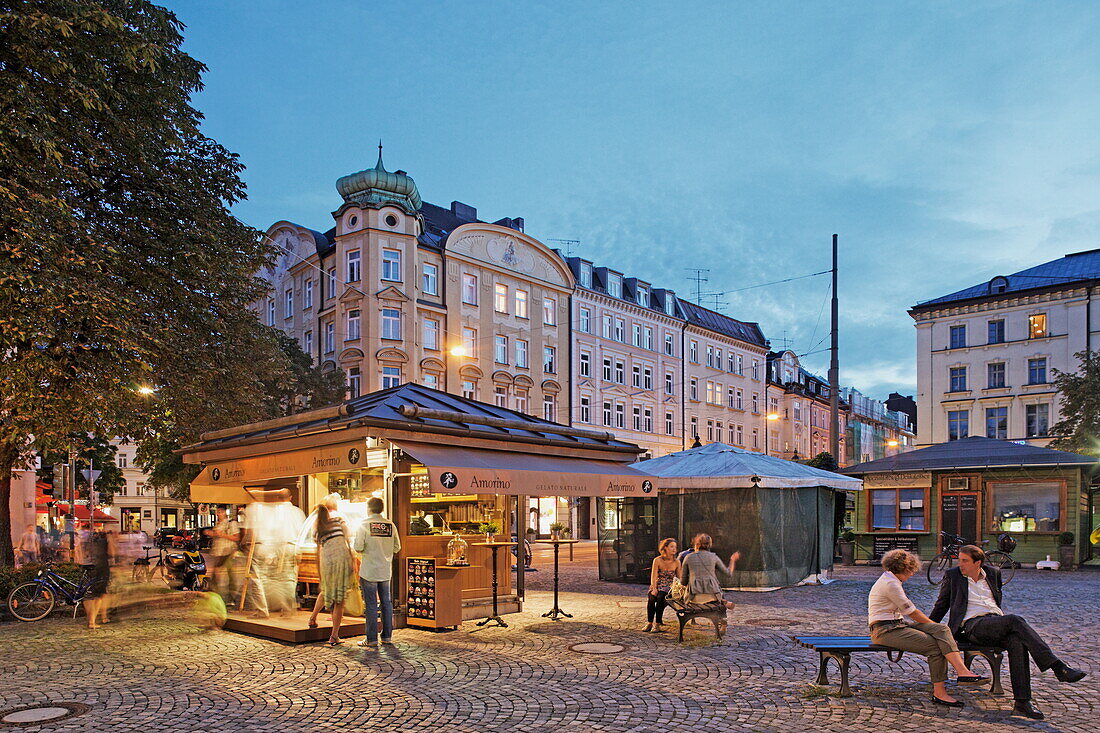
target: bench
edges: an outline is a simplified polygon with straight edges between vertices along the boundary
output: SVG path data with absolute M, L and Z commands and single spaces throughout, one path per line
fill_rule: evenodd
M 679 624 L 679 632 L 678 641 L 682 643 L 684 628 L 689 620 L 699 617 L 709 618 L 715 627 L 717 639 L 721 641 L 727 625 L 727 608 L 722 600 L 705 603 L 690 603 L 668 599 L 665 604 L 676 614 Z
M 885 652 L 891 662 L 900 662 L 903 652 L 888 646 L 873 644 L 869 636 L 797 636 L 792 638 L 803 647 L 813 649 L 819 653 L 819 671 L 816 681 L 816 685 L 828 685 L 827 664 L 830 659 L 836 662 L 841 674 L 840 697 L 851 697 L 849 685 L 850 655 L 854 652 Z M 1004 653 L 1002 648 L 959 643 L 958 646 L 964 657 L 964 662 L 969 669 L 973 660 L 979 656 L 983 657 L 989 666 L 992 679 L 991 694 L 1000 695 L 1004 694 L 1001 682 L 1001 670 Z

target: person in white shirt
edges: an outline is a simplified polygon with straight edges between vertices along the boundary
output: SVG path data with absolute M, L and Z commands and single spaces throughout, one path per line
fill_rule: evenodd
M 400 552 L 401 545 L 396 525 L 381 515 L 384 505 L 380 498 L 371 498 L 367 503 L 368 515 L 356 533 L 352 546 L 354 551 L 362 554 L 359 575 L 365 609 L 366 637 L 360 646 L 371 646 L 378 642 L 378 603 L 382 608 L 382 643 L 391 643 L 393 624 L 393 609 L 391 583 L 393 557 Z
M 914 605 L 905 594 L 902 584 L 920 570 L 920 560 L 906 550 L 896 549 L 883 554 L 882 561 L 884 572 L 872 587 L 868 597 L 868 618 L 872 643 L 927 656 L 933 689 L 933 703 L 950 707 L 962 707 L 963 703 L 947 693 L 946 686 L 948 664 L 955 669 L 958 682 L 971 683 L 982 681 L 984 677 L 973 673 L 967 668 L 950 630 L 946 625 L 934 622 Z M 903 617 L 909 617 L 915 623 L 907 623 Z
M 17 548 L 20 564 L 34 563 L 38 562 L 41 550 L 41 540 L 34 524 L 27 526 L 27 530 L 21 537 Z

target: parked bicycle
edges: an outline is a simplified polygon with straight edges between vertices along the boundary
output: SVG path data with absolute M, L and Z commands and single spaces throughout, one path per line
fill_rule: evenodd
M 973 543 L 966 539 L 945 531 L 939 532 L 946 542 L 942 552 L 932 558 L 927 569 L 927 577 L 930 584 L 940 585 L 947 571 L 952 568 L 957 560 L 960 548 L 967 544 L 976 544 L 982 547 L 989 544 L 989 540 Z M 1016 541 L 1007 534 L 1002 534 L 998 539 L 998 549 L 986 553 L 985 566 L 1000 570 L 1003 585 L 1009 583 L 1014 575 L 1016 564 L 1009 552 L 1016 547 Z
M 205 559 L 192 545 L 184 549 L 170 550 L 162 547 L 157 550 L 155 563 L 151 562 L 153 556 L 149 552 L 155 548 L 148 546 L 142 546 L 146 553 L 145 557 L 135 559 L 131 578 L 135 582 L 160 581 L 173 590 L 194 590 L 205 591 L 210 588 Z
M 54 563 L 51 562 L 41 569 L 33 580 L 16 586 L 8 595 L 8 607 L 13 616 L 21 621 L 28 622 L 40 620 L 50 614 L 59 602 L 73 607 L 74 619 L 80 605 L 94 582 L 86 570 L 79 583 L 74 583 L 54 571 Z

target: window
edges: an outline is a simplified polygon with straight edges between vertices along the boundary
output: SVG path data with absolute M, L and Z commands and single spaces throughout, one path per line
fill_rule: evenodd
M 706 434 L 708 443 L 714 442 L 714 421 L 707 419 L 707 430 Z
M 613 418 L 612 403 L 609 401 L 603 401 L 603 424 L 606 426 L 613 426 Z
M 515 343 L 515 366 L 521 368 L 528 368 L 528 341 L 517 339 Z
M 313 279 L 305 280 L 304 287 L 303 309 L 309 309 L 313 307 Z
M 616 427 L 625 429 L 625 405 L 622 403 L 615 403 L 615 425 Z
M 399 367 L 389 366 L 384 366 L 382 369 L 382 388 L 384 389 L 399 386 L 401 382 L 401 373 Z
M 472 380 L 464 380 L 462 383 L 462 396 L 467 399 L 476 399 L 476 382 Z
M 752 433 L 752 449 L 759 449 L 759 428 L 753 428 Z
M 691 416 L 689 421 L 690 425 L 690 433 L 688 437 L 694 439 L 698 439 L 698 418 L 695 416 Z
M 618 298 L 622 298 L 622 277 L 618 274 L 609 272 L 607 285 L 608 293 L 612 296 Z
M 734 444 L 738 446 L 743 445 L 743 425 L 737 424 L 735 427 L 735 433 Z
M 494 386 L 494 404 L 499 407 L 506 408 L 508 399 L 508 390 L 506 386 Z
M 969 411 L 948 411 L 947 415 L 948 423 L 948 440 L 958 440 L 969 436 Z
M 635 406 L 632 411 L 633 425 L 633 429 L 637 431 L 642 431 L 642 415 L 640 406 Z
M 1008 436 L 1008 407 L 992 407 L 985 410 L 986 418 L 986 437 L 995 439 L 1006 440 Z
M 439 343 L 440 321 L 432 319 L 425 319 L 422 324 L 422 335 L 423 347 L 428 350 L 439 350 Z
M 494 308 L 496 312 L 503 313 L 508 313 L 508 289 L 505 284 L 497 283 L 495 287 Z
M 496 335 L 494 338 L 494 359 L 497 364 L 507 364 L 507 352 L 508 340 L 506 336 Z
M 545 373 L 556 373 L 556 351 L 554 347 L 548 346 L 544 346 L 544 364 L 543 368 Z
M 612 339 L 614 334 L 613 329 L 613 319 L 611 315 L 604 314 L 603 319 L 603 338 Z
M 543 321 L 545 325 L 556 325 L 556 299 L 547 297 L 543 301 Z
M 350 398 L 357 398 L 361 393 L 361 371 L 359 367 L 351 367 L 348 372 L 348 391 Z
M 592 288 L 592 265 L 585 263 L 581 263 L 580 268 L 580 278 L 582 287 Z
M 698 363 L 698 343 L 695 341 L 691 341 L 689 349 L 689 360 L 694 363 Z
M 314 344 L 313 339 L 313 330 L 309 330 L 305 332 L 303 340 L 303 349 L 306 354 L 312 356 Z
M 579 310 L 578 326 L 580 331 L 586 333 L 591 333 L 591 309 L 586 307 L 581 307 Z
M 672 412 L 665 412 L 665 435 L 674 435 L 674 418 Z
M 645 349 L 652 350 L 653 348 L 653 329 L 647 325 L 644 329 L 644 341 L 643 345 Z
M 736 362 L 734 353 L 732 351 L 728 354 L 727 365 L 727 370 L 731 373 L 736 373 Z
M 674 384 L 674 375 L 670 372 L 665 372 L 665 394 L 671 395 L 675 393 Z
M 632 342 L 634 346 L 641 347 L 643 342 L 642 339 L 642 329 L 641 324 L 637 323 L 632 324 Z
M 643 389 L 649 390 L 653 390 L 653 371 L 651 367 L 647 366 L 643 368 L 643 380 L 642 385 Z
M 476 275 L 467 273 L 463 273 L 462 278 L 462 303 L 473 305 L 478 305 L 478 279 Z
M 1002 318 L 998 320 L 992 320 L 988 322 L 988 334 L 987 343 L 992 344 L 1005 343 L 1005 322 Z
M 713 346 L 707 344 L 706 351 L 706 364 L 709 368 L 714 366 L 714 351 Z
M 361 336 L 361 311 L 358 309 L 352 309 L 347 312 L 346 319 L 346 340 L 350 341 L 359 339 Z M 383 309 L 383 320 L 385 320 L 385 313 L 390 309 Z
M 643 409 L 643 417 L 642 430 L 649 433 L 653 432 L 653 420 L 652 409 L 648 407 Z
M 608 382 L 612 382 L 612 361 L 610 357 L 605 357 L 603 360 L 603 381 Z
M 995 362 L 987 365 L 988 388 L 1001 388 L 1005 387 L 1006 365 L 1002 362 Z
M 709 404 L 714 404 L 719 401 L 715 397 L 716 386 L 713 381 L 708 380 L 705 384 L 706 396 L 706 402 Z
M 477 358 L 478 354 L 478 343 L 477 330 L 472 328 L 463 328 L 462 333 L 464 354 L 468 357 Z
M 335 347 L 334 328 L 334 323 L 331 321 L 325 323 L 324 328 L 324 348 L 326 354 L 334 352 Z
M 743 391 L 741 389 L 737 389 L 736 392 L 736 399 L 735 397 L 736 404 L 734 405 L 735 409 L 742 410 L 744 409 L 743 395 Z
M 731 387 L 727 389 L 726 399 L 727 401 L 727 407 L 732 408 L 736 408 L 736 393 L 735 389 Z
M 950 335 L 949 339 L 950 343 L 949 348 L 953 349 L 966 347 L 966 325 L 957 325 L 955 326 L 951 326 L 949 330 Z
M 284 308 L 284 317 L 289 318 L 293 316 L 294 310 L 294 306 L 293 289 L 288 289 L 285 291 Z
M 926 531 L 926 489 L 879 489 L 871 490 L 871 530 Z
M 1030 532 L 1058 532 L 1061 528 L 1061 500 L 1062 486 L 1060 482 L 1028 482 L 1012 483 L 989 483 L 993 501 L 993 532 L 1025 533 Z
M 524 389 L 517 389 L 514 399 L 514 409 L 518 412 L 527 413 L 528 407 L 528 392 Z
M 951 367 L 949 370 L 949 392 L 962 392 L 967 390 L 967 367 Z
M 636 302 L 640 305 L 648 307 L 649 303 L 649 292 L 648 288 L 638 285 L 636 295 Z
M 801 405 L 799 401 L 795 400 L 793 403 L 793 414 L 795 422 L 802 422 L 802 414 Z
M 528 311 L 528 294 L 526 290 L 516 289 L 514 299 L 515 307 L 515 314 L 517 317 L 526 319 L 529 318 Z
M 1028 384 L 1045 384 L 1047 381 L 1047 359 L 1045 358 L 1033 358 L 1028 360 Z
M 355 282 L 361 280 L 361 252 L 358 250 L 350 250 L 346 256 L 346 270 L 348 282 Z
M 1029 327 L 1029 338 L 1041 338 L 1048 335 L 1047 328 L 1047 319 L 1046 314 L 1036 314 L 1028 317 Z
M 615 322 L 614 339 L 619 342 L 625 343 L 625 323 L 623 319 L 616 318 Z
M 275 323 L 276 313 L 276 309 L 275 298 L 268 299 L 268 326 L 274 327 Z
M 591 397 L 582 395 L 580 398 L 580 408 L 579 421 L 585 423 L 591 423 Z
M 402 282 L 401 269 L 401 251 L 392 249 L 382 249 L 382 280 L 398 282 Z
M 439 271 L 437 265 L 425 263 L 422 267 L 422 290 L 424 294 L 431 295 L 438 295 L 438 277 Z
M 753 392 L 751 398 L 751 405 L 753 414 L 759 412 L 758 406 L 759 408 L 758 401 L 758 393 Z
M 116 464 L 120 469 L 124 469 L 128 467 L 128 456 L 124 454 L 118 454 L 116 457 Z
M 543 401 L 543 419 L 550 421 L 556 421 L 556 398 L 552 395 L 545 395 Z
M 744 375 L 743 355 L 737 355 L 736 360 L 736 373 L 740 376 Z
M 693 377 L 690 380 L 690 390 L 689 395 L 691 400 L 698 401 L 698 382 L 697 378 Z
M 636 388 L 641 388 L 641 365 L 632 365 L 632 386 Z
M 1030 438 L 1039 437 L 1047 437 L 1049 428 L 1049 419 L 1050 405 L 1046 403 L 1039 404 L 1029 404 L 1025 406 L 1026 437 Z
M 401 313 L 399 309 L 391 308 L 383 308 L 382 313 L 382 339 L 399 340 L 402 338 L 401 333 Z
M 583 377 L 591 377 L 591 354 L 588 352 L 579 352 L 579 374 Z
M 666 333 L 664 340 L 664 352 L 666 355 L 673 356 L 674 354 L 674 341 L 672 333 Z
M 439 389 L 439 374 L 432 372 L 426 372 L 423 376 L 423 385 L 432 389 Z
M 759 362 L 753 359 L 752 366 L 752 379 L 759 380 Z
M 337 278 L 337 271 L 335 267 L 328 270 L 328 290 L 327 297 L 331 298 L 336 296 Z
M 620 360 L 615 360 L 615 377 L 614 381 L 620 384 L 625 384 L 625 366 L 624 362 Z
M 723 369 L 723 350 L 719 348 L 716 348 L 715 355 L 715 368 L 719 369 Z

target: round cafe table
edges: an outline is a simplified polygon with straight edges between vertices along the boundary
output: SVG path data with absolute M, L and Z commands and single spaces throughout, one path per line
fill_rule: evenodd
M 572 545 L 579 541 L 575 539 L 553 539 L 549 540 L 537 540 L 542 544 L 549 544 L 553 545 L 554 551 L 554 601 L 553 608 L 548 612 L 541 615 L 556 621 L 561 617 L 573 618 L 573 616 L 560 609 L 558 604 L 559 578 L 559 554 L 561 545 Z
M 498 607 L 498 549 L 505 547 L 514 547 L 517 543 L 511 542 L 494 542 L 482 542 L 470 543 L 474 546 L 485 547 L 490 548 L 492 555 L 492 586 L 493 608 L 491 616 L 477 623 L 477 626 L 484 626 L 492 622 L 501 627 L 506 627 L 509 625 L 499 616 Z

